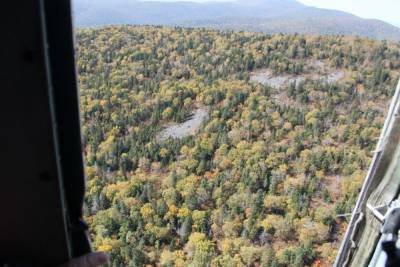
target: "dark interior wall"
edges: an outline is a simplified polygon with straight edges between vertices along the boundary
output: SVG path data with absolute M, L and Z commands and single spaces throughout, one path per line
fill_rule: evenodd
M 40 262 L 45 258 L 49 262 L 62 261 L 68 259 L 67 238 L 63 217 L 61 196 L 56 164 L 47 81 L 45 61 L 42 38 L 39 1 L 9 1 L 6 8 L 1 9 L 1 17 L 3 28 L 1 46 L 1 68 L 0 75 L 1 87 L 0 110 L 1 117 L 0 138 L 0 160 L 1 164 L 0 183 L 0 259 Z
M 84 189 L 84 180 L 80 138 L 78 103 L 74 65 L 72 33 L 70 13 L 70 4 L 68 0 L 50 1 L 9 1 L 0 8 L 0 21 L 3 29 L 0 45 L 0 86 L 1 90 L 0 105 L 0 211 L 0 262 L 28 262 L 39 266 L 52 265 L 64 262 L 70 258 L 87 252 L 90 248 L 85 232 L 85 225 L 80 221 Z

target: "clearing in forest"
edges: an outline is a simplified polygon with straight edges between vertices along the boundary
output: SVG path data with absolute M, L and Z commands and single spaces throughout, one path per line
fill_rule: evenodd
M 157 141 L 161 142 L 167 140 L 168 138 L 179 139 L 195 134 L 200 127 L 203 122 L 209 117 L 207 108 L 201 107 L 194 111 L 192 117 L 188 120 L 182 123 L 178 124 L 169 125 L 162 131 L 156 137 Z
M 338 81 L 344 78 L 345 74 L 343 70 L 334 69 L 328 66 L 324 61 L 318 60 L 310 60 L 305 67 L 304 73 L 296 75 L 286 74 L 276 74 L 270 69 L 265 69 L 259 70 L 253 73 L 250 79 L 252 81 L 259 82 L 265 85 L 271 86 L 276 89 L 279 89 L 290 84 L 294 82 L 297 84 L 303 81 L 307 78 L 314 80 L 321 80 L 327 83 L 333 83 Z

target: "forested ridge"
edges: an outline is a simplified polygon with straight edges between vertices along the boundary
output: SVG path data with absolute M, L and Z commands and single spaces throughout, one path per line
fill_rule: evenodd
M 136 25 L 153 25 L 195 27 L 205 27 L 223 30 L 238 30 L 268 33 L 271 34 L 278 33 L 295 34 L 293 33 L 328 35 L 346 35 L 367 37 L 380 40 L 386 39 L 400 41 L 400 28 L 380 20 L 360 18 L 352 14 L 337 10 L 318 8 L 307 5 L 295 0 L 245 0 L 223 1 L 209 1 L 201 2 L 189 0 L 183 1 L 167 1 L 154 0 L 150 1 L 134 0 L 73 0 L 73 8 L 76 27 L 95 27 L 109 25 L 121 25 L 125 24 Z
M 369 164 L 399 75 L 400 44 L 340 36 L 269 35 L 260 33 L 226 32 L 204 29 L 133 26 L 111 26 L 97 29 L 80 29 L 77 33 L 77 51 L 84 151 L 86 160 L 87 187 L 85 217 L 90 226 L 94 247 L 109 252 L 111 266 L 331 266 L 346 227 L 346 219 L 336 215 L 351 212 Z M 278 89 L 249 80 L 256 71 L 268 69 L 276 75 L 304 75 L 315 70 L 308 63 L 319 60 L 334 70 L 342 70 L 346 75 L 338 81 L 329 83 L 321 79 L 309 79 L 289 83 Z M 205 108 L 209 115 L 195 134 L 178 139 L 159 140 L 156 136 L 168 125 L 186 122 L 197 107 Z

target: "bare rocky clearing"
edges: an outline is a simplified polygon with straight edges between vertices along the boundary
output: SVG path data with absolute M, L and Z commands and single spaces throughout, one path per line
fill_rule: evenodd
M 327 83 L 333 83 L 339 81 L 345 77 L 345 72 L 342 70 L 333 69 L 327 66 L 325 62 L 318 60 L 311 60 L 308 64 L 306 68 L 306 73 L 299 75 L 278 74 L 274 74 L 271 69 L 265 69 L 254 72 L 250 78 L 250 80 L 264 84 L 272 87 L 278 89 L 295 82 L 297 84 L 307 78 L 314 80 L 321 80 Z
M 181 139 L 188 136 L 193 135 L 197 132 L 203 122 L 209 117 L 208 110 L 204 107 L 200 107 L 194 111 L 192 117 L 188 120 L 182 123 L 178 124 L 173 124 L 168 126 L 162 131 L 157 135 L 157 141 L 162 142 L 170 138 L 177 139 Z

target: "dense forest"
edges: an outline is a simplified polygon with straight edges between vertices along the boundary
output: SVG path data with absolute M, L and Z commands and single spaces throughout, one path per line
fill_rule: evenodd
M 400 44 L 341 36 L 270 35 L 258 33 L 219 31 L 203 29 L 133 26 L 111 26 L 97 29 L 82 29 L 77 32 L 77 50 L 84 153 L 86 158 L 87 189 L 85 215 L 90 226 L 94 247 L 110 254 L 110 266 L 328 266 L 332 264 L 348 219 L 345 214 L 351 212 L 373 153 L 398 76 L 400 65 Z M 160 133 L 167 127 L 187 122 L 199 107 L 208 113 L 196 132 L 177 138 L 159 138 Z M 285 83 L 279 88 L 252 80 L 253 74 L 267 70 L 277 77 L 281 75 L 306 78 Z M 327 82 L 310 74 L 319 72 L 312 62 L 322 62 L 332 71 L 341 71 L 345 74 L 336 81 Z

